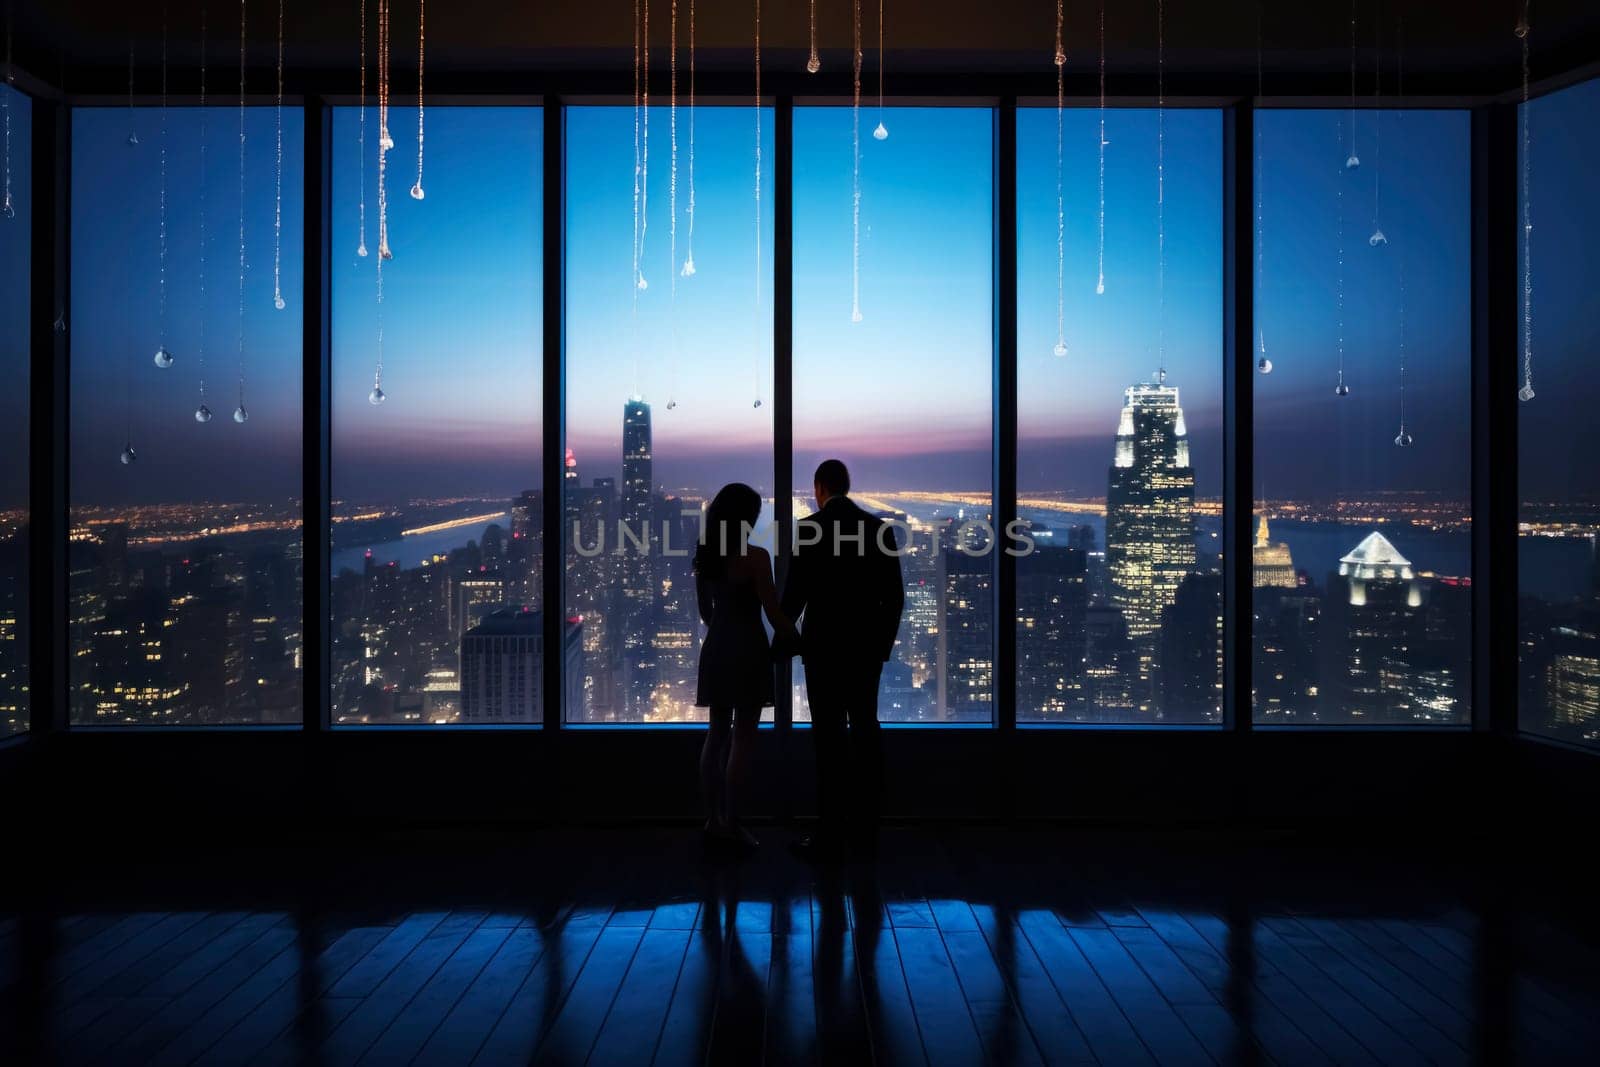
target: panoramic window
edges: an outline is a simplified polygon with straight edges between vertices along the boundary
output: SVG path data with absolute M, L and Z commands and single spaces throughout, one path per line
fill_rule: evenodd
M 993 219 L 993 111 L 966 107 L 864 108 L 859 121 L 859 165 L 850 106 L 796 108 L 794 120 L 794 515 L 798 520 L 816 510 L 810 481 L 820 460 L 840 458 L 851 471 L 853 500 L 871 513 L 896 520 L 906 598 L 896 646 L 880 677 L 879 717 L 884 722 L 989 722 L 993 720 L 994 555 L 1007 541 L 992 525 Z M 794 719 L 809 720 L 803 672 L 795 668 Z M 871 135 L 880 120 L 889 135 L 880 141 Z
M 29 729 L 29 484 L 30 376 L 29 285 L 31 220 L 31 101 L 7 85 L 0 85 L 0 97 L 9 143 L 3 166 L 4 201 L 0 206 L 0 336 L 0 362 L 11 385 L 0 399 L 0 451 L 6 458 L 0 466 L 0 738 Z
M 543 720 L 542 566 L 542 110 L 522 107 L 435 107 L 427 112 L 424 198 L 409 194 L 418 175 L 403 123 L 387 163 L 386 216 L 379 211 L 376 111 L 335 108 L 330 243 L 332 267 L 332 396 L 331 717 L 333 724 L 532 724 Z M 393 259 L 379 258 L 385 239 Z
M 705 720 L 709 711 L 696 705 L 699 650 L 705 631 L 698 611 L 691 553 L 699 537 L 701 508 L 728 482 L 751 485 L 764 501 L 756 539 L 772 548 L 772 114 L 762 109 L 758 200 L 755 109 L 748 107 L 698 107 L 693 116 L 681 105 L 676 111 L 676 175 L 673 171 L 673 116 L 667 107 L 639 117 L 640 181 L 635 185 L 635 111 L 630 107 L 574 107 L 567 112 L 566 445 L 563 477 L 567 668 L 582 684 L 567 684 L 566 721 L 574 723 L 661 723 Z
M 283 111 L 281 231 L 274 231 L 278 213 L 274 108 L 249 108 L 242 120 L 237 108 L 77 108 L 73 114 L 71 253 L 70 378 L 69 709 L 73 724 L 118 726 L 295 723 L 301 722 L 302 161 L 303 121 L 297 110 Z
M 1017 716 L 1019 723 L 1220 723 L 1222 707 L 1222 406 L 1221 119 L 1212 110 L 1071 109 L 1061 115 L 1061 181 L 1057 185 L 1057 111 L 1031 107 L 1018 113 L 1018 513 L 1029 544 L 1017 561 Z
M 1354 724 L 1421 726 L 1470 723 L 1471 561 L 1470 115 L 1464 111 L 1359 111 L 1330 110 L 1268 111 L 1256 114 L 1260 163 L 1254 448 L 1256 535 L 1253 542 L 1254 716 L 1263 725 Z
M 1600 161 L 1600 137 L 1592 118 L 1600 104 L 1600 81 L 1591 81 L 1535 100 L 1527 106 L 1529 221 L 1534 225 L 1531 264 L 1523 249 L 1518 262 L 1531 275 L 1532 399 L 1518 407 L 1520 520 L 1518 564 L 1520 607 L 1519 717 L 1522 729 L 1570 742 L 1600 745 L 1600 473 L 1594 458 L 1600 451 L 1600 429 L 1591 416 L 1599 397 L 1592 357 L 1600 346 L 1600 320 L 1594 300 L 1594 249 L 1600 240 L 1600 208 L 1594 200 L 1593 174 Z

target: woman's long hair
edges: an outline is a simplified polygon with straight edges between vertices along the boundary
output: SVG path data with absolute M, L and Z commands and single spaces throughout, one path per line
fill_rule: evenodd
M 706 513 L 701 541 L 695 551 L 693 562 L 696 573 L 702 577 L 719 578 L 725 575 L 729 558 L 747 551 L 747 540 L 760 515 L 762 499 L 755 489 L 743 483 L 730 483 L 717 492 Z

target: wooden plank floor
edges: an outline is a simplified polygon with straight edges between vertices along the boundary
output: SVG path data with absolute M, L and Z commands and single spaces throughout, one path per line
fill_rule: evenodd
M 704 857 L 693 831 L 676 829 L 541 830 L 518 834 L 409 835 L 362 842 L 307 841 L 92 862 L 52 875 L 25 900 L 0 900 L 0 1064 L 1025 1064 L 1427 1064 L 1588 1062 L 1600 1044 L 1600 957 L 1596 930 L 1534 894 L 1484 890 L 1485 878 L 1460 858 L 1265 837 L 914 826 L 887 829 L 877 863 L 815 870 L 786 854 L 787 831 L 771 830 L 759 855 L 735 864 Z

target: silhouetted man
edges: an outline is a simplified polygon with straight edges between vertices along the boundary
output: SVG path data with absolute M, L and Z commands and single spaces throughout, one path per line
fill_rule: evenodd
M 807 857 L 834 856 L 852 845 L 870 848 L 875 841 L 882 782 L 882 750 L 876 703 L 882 666 L 892 653 L 903 607 L 904 591 L 893 529 L 849 500 L 849 473 L 841 460 L 827 459 L 817 468 L 813 482 L 818 511 L 798 524 L 793 554 L 782 598 L 783 612 L 802 627 L 801 644 L 816 752 L 819 833 L 796 846 Z

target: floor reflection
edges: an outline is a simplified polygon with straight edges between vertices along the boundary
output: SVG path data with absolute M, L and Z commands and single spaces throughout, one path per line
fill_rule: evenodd
M 1333 848 L 1288 855 L 1244 844 L 1219 855 L 1195 844 L 1013 831 L 903 829 L 887 832 L 879 862 L 812 869 L 783 853 L 781 831 L 755 859 L 731 863 L 702 856 L 687 831 L 543 832 L 493 846 L 400 847 L 344 857 L 275 854 L 290 868 L 256 881 L 194 855 L 184 864 L 70 875 L 0 917 L 0 1062 L 571 1063 L 1444 1063 L 1571 1061 L 1600 1042 L 1600 965 L 1586 924 L 1539 901 L 1403 854 L 1353 855 Z

